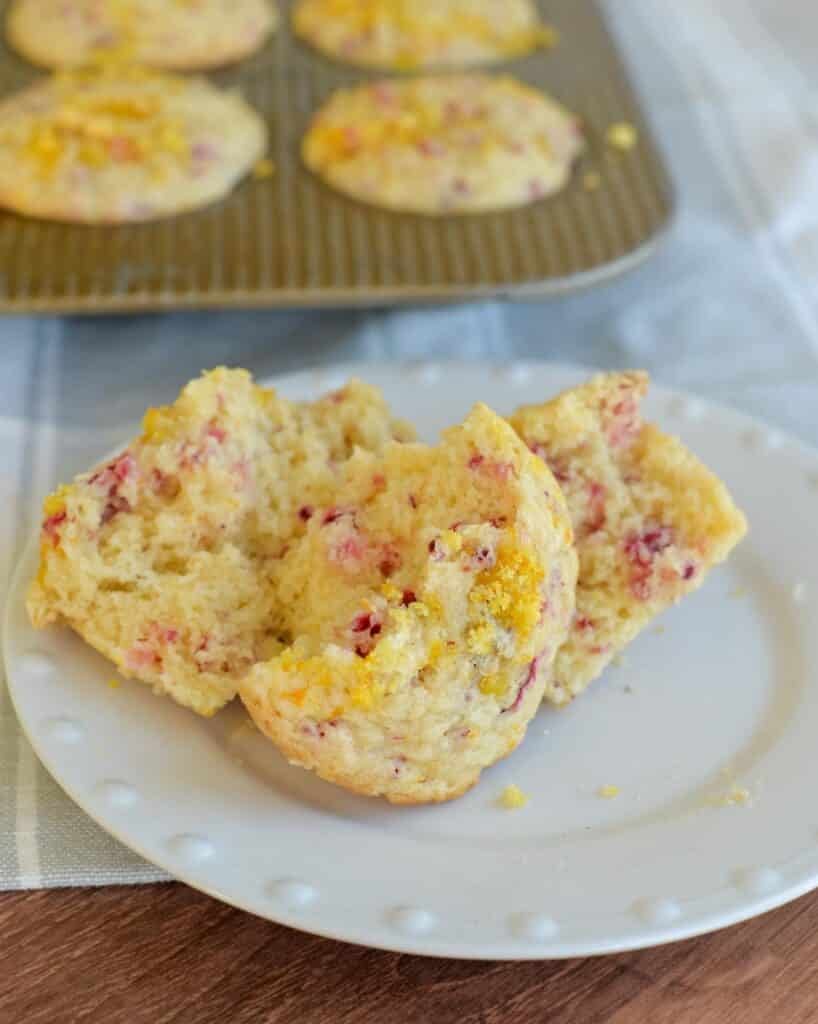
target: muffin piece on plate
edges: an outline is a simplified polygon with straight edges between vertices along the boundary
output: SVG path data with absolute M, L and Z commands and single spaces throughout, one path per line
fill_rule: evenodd
M 553 194 L 565 184 L 584 145 L 576 118 L 546 95 L 507 76 L 472 74 L 371 82 L 335 92 L 313 118 L 301 149 L 305 164 L 332 187 L 359 200 L 379 206 L 426 214 L 447 214 L 486 211 L 523 205 Z
M 22 214 L 54 220 L 95 223 L 118 223 L 156 219 L 198 207 L 224 197 L 265 151 L 267 140 L 265 123 L 237 93 L 219 90 L 202 79 L 185 79 L 124 65 L 101 65 L 92 69 L 55 75 L 4 99 L 0 104 L 0 205 Z
M 527 445 L 551 467 L 567 500 L 573 523 L 580 563 L 575 616 L 570 636 L 557 655 L 553 678 L 546 687 L 545 696 L 556 704 L 565 703 L 581 692 L 654 617 L 701 584 L 710 567 L 723 561 L 746 532 L 746 522 L 722 483 L 677 439 L 642 421 L 639 406 L 649 384 L 645 372 L 601 375 L 543 405 L 520 408 L 509 420 Z
M 303 536 L 291 545 L 277 574 L 277 601 L 288 614 L 292 645 L 266 662 L 256 664 L 240 685 L 240 696 L 258 726 L 291 761 L 351 790 L 401 803 L 440 801 L 458 796 L 475 783 L 481 771 L 518 745 L 547 685 L 555 652 L 566 636 L 574 605 L 576 560 L 567 508 L 550 471 L 521 444 L 510 427 L 484 406 L 478 405 L 462 425 L 448 430 L 437 449 L 415 444 L 389 446 L 381 456 L 361 451 L 350 460 L 332 506 L 316 507 Z
M 203 715 L 210 715 L 235 695 L 238 676 L 255 661 L 279 649 L 282 625 L 275 601 L 274 577 L 288 544 L 303 531 L 314 509 L 330 502 L 343 464 L 359 446 L 379 451 L 388 440 L 410 436 L 408 428 L 392 420 L 379 392 L 357 381 L 315 403 L 292 403 L 254 384 L 246 371 L 218 369 L 187 385 L 173 405 L 147 412 L 142 435 L 111 461 L 83 475 L 45 500 L 39 573 L 29 592 L 28 609 L 35 626 L 64 621 L 127 675 L 139 679 Z
M 277 20 L 276 6 L 268 0 L 87 0 L 14 0 L 8 13 L 6 28 L 10 45 L 33 63 L 50 68 L 76 67 L 112 50 L 125 51 L 133 61 L 168 70 L 203 70 L 238 61 L 257 50 L 275 27 Z
M 536 7 L 532 0 L 298 0 L 293 13 L 292 22 L 295 33 L 317 49 L 334 58 L 357 65 L 395 70 L 491 63 L 523 55 L 540 46 L 551 46 L 555 41 L 555 32 L 540 21 Z

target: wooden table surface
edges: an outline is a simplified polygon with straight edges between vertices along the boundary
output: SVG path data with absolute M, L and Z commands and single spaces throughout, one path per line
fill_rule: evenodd
M 596 1024 L 791 1024 L 818 1021 L 818 891 L 753 921 L 711 935 L 645 951 L 598 958 L 526 963 L 452 961 L 384 953 L 304 935 L 226 906 L 176 883 L 148 886 L 44 891 L 0 894 L 0 1023 L 5 1024 L 71 1024 L 89 1022 L 140 1024 L 397 1024 Z

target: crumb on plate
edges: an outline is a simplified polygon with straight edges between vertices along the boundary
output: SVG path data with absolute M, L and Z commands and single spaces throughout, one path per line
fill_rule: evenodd
M 524 807 L 529 802 L 529 798 L 517 785 L 511 784 L 504 789 L 500 799 L 500 803 L 503 808 L 511 810 Z
M 745 806 L 751 804 L 751 793 L 746 787 L 734 785 L 727 794 L 726 793 L 720 802 L 722 806 Z
M 638 132 L 634 125 L 626 121 L 612 123 L 608 128 L 606 134 L 606 142 L 611 147 L 623 151 L 627 151 L 633 148 L 636 144 L 638 140 Z

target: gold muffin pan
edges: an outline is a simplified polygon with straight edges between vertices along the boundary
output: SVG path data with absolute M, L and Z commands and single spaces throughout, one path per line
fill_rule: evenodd
M 203 210 L 151 224 L 120 226 L 76 226 L 37 221 L 0 212 L 0 312 L 108 312 L 203 308 L 390 304 L 493 295 L 532 297 L 569 291 L 607 278 L 644 260 L 670 221 L 673 206 L 672 187 L 600 11 L 591 0 L 550 0 L 542 5 L 543 18 L 561 34 L 558 47 L 495 67 L 554 95 L 584 120 L 589 147 L 568 187 L 555 197 L 509 212 L 434 218 L 380 211 L 334 193 L 301 167 L 298 145 L 312 112 L 332 90 L 373 75 L 328 60 L 294 39 L 288 25 L 290 3 L 281 1 L 281 26 L 263 50 L 234 68 L 210 76 L 222 85 L 237 87 L 268 121 L 274 176 L 244 181 L 227 199 Z M 0 45 L 0 96 L 27 84 L 40 73 Z M 604 142 L 608 125 L 623 120 L 637 128 L 639 143 L 627 151 L 613 149 Z M 584 181 L 590 170 L 599 176 L 599 187 L 590 190 Z

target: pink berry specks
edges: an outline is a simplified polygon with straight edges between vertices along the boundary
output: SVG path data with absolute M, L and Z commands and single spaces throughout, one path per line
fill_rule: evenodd
M 373 620 L 373 615 L 369 612 L 359 613 L 352 621 L 350 628 L 353 633 L 368 632 L 372 626 Z
M 248 490 L 252 480 L 252 471 L 250 459 L 242 458 L 235 461 L 231 466 L 231 472 L 235 480 L 235 489 L 240 492 Z
M 227 437 L 227 432 L 215 420 L 211 420 L 208 424 L 205 430 L 205 437 L 213 439 L 218 444 L 223 444 Z
M 487 459 L 484 455 L 478 452 L 473 454 L 469 459 L 467 465 L 470 470 L 478 471 L 502 481 L 508 479 L 514 475 L 515 469 L 512 463 Z
M 696 571 L 696 566 L 692 563 L 688 562 L 684 567 L 682 571 L 682 576 L 683 580 L 688 581 L 694 578 Z
M 350 624 L 350 631 L 352 635 L 355 653 L 360 657 L 366 657 L 374 647 L 377 641 L 377 637 L 381 634 L 383 627 L 382 621 L 375 611 L 358 613 Z
M 333 508 L 327 510 L 324 514 L 321 521 L 323 526 L 331 525 L 346 517 L 354 517 L 355 513 L 355 509 L 345 508 Z
M 138 466 L 134 457 L 128 450 L 124 453 L 90 476 L 88 480 L 88 484 L 106 496 L 108 500 L 103 507 L 100 516 L 100 526 L 104 525 L 111 521 L 118 513 L 131 511 L 132 507 L 130 501 L 118 492 L 124 483 L 135 478 L 138 472 Z
M 591 481 L 586 484 L 587 496 L 587 514 L 582 528 L 586 534 L 592 534 L 602 529 L 606 522 L 606 498 L 607 490 L 605 486 L 595 481 Z
M 306 522 L 310 520 L 314 514 L 314 507 L 310 505 L 302 505 L 298 511 L 298 516 L 301 521 Z
M 513 703 L 500 713 L 503 714 L 516 711 L 520 706 L 527 691 L 536 679 L 540 662 L 544 656 L 545 652 L 540 652 L 529 664 L 524 678 L 519 688 Z
M 129 649 L 126 655 L 126 664 L 128 668 L 135 670 L 157 667 L 161 662 L 161 658 L 154 648 L 144 641 L 140 640 Z
M 415 593 L 413 590 L 408 589 L 403 591 L 401 602 L 401 606 L 407 607 L 417 601 Z
M 555 478 L 560 484 L 567 483 L 571 477 L 571 472 L 568 458 L 552 455 L 549 451 L 546 445 L 540 442 L 530 442 L 528 445 L 530 451 L 545 462 Z
M 170 645 L 175 644 L 178 640 L 180 635 L 178 629 L 174 627 L 163 626 L 155 622 L 150 624 L 147 631 L 149 637 L 153 643 L 163 645 Z
M 667 549 L 673 542 L 673 532 L 670 527 L 649 525 L 640 533 L 632 532 L 625 538 L 625 551 L 628 558 L 634 565 L 648 566 L 652 564 L 654 557 Z
M 477 571 L 481 571 L 489 568 L 495 564 L 496 558 L 494 549 L 487 546 L 481 546 L 475 551 L 471 557 L 471 567 Z
M 409 506 L 413 509 L 418 509 L 418 502 L 416 496 L 413 494 L 408 494 L 408 500 Z
M 637 397 L 630 385 L 622 384 L 619 389 L 619 393 L 615 401 L 603 405 L 601 412 L 603 425 L 608 442 L 612 448 L 624 448 L 629 446 L 635 439 L 641 429 L 641 422 Z
M 60 539 L 59 527 L 68 519 L 67 514 L 64 510 L 60 512 L 47 517 L 43 522 L 42 527 L 42 532 L 44 537 L 49 539 L 54 546 L 58 546 Z
M 90 476 L 88 483 L 110 495 L 118 488 L 121 483 L 135 475 L 137 468 L 136 460 L 130 452 L 126 451 L 116 459 L 112 461 Z
M 624 545 L 625 556 L 630 564 L 630 586 L 632 594 L 639 600 L 648 600 L 651 595 L 651 581 L 654 571 L 655 560 L 674 543 L 674 531 L 669 527 L 658 525 L 649 525 L 640 533 L 632 532 L 625 538 Z
M 583 615 L 577 615 L 574 620 L 573 627 L 577 630 L 582 632 L 594 629 L 594 624 L 593 620 Z
M 160 649 L 177 643 L 181 634 L 176 627 L 164 626 L 153 621 L 147 627 L 144 633 L 129 650 L 126 654 L 126 665 L 133 670 L 157 668 L 162 665 L 162 656 Z
M 360 537 L 355 534 L 349 534 L 330 547 L 328 554 L 329 560 L 337 564 L 346 571 L 356 573 L 366 554 L 366 546 Z
M 445 555 L 445 549 L 438 538 L 435 538 L 429 542 L 428 549 L 433 561 L 440 561 L 444 559 Z

